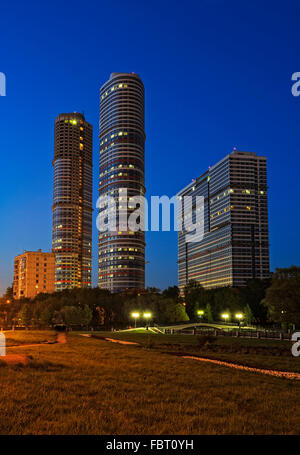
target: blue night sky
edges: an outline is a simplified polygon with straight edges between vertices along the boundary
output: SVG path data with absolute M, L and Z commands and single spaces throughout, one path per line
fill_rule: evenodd
M 291 74 L 300 70 L 299 2 L 211 0 L 185 1 L 107 1 L 35 2 L 29 1 L 6 2 L 1 7 L 1 32 L 0 70 L 7 76 L 7 96 L 0 98 L 1 133 L 0 138 L 1 163 L 0 172 L 0 294 L 12 281 L 14 256 L 26 250 L 51 250 L 53 129 L 55 117 L 62 112 L 84 111 L 86 118 L 94 127 L 94 208 L 97 197 L 98 175 L 98 131 L 99 89 L 112 72 L 136 72 L 141 76 L 146 88 L 146 179 L 147 195 L 172 195 L 234 149 L 251 151 L 268 157 L 270 241 L 271 267 L 299 264 L 300 245 L 298 239 L 300 216 L 299 203 L 300 99 L 291 95 Z M 177 233 L 147 233 L 147 284 L 161 288 L 177 283 Z M 93 261 L 93 283 L 96 287 L 97 234 L 94 222 Z

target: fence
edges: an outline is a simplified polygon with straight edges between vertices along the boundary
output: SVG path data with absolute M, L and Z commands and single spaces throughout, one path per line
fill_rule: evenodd
M 258 330 L 242 330 L 244 329 L 237 330 L 233 330 L 229 328 L 224 330 L 211 328 L 203 329 L 193 328 L 195 329 L 182 329 L 170 328 L 168 329 L 164 329 L 164 334 L 192 335 L 202 335 L 225 336 L 233 337 L 254 338 L 270 339 L 287 340 L 291 340 L 291 334 L 278 331 Z

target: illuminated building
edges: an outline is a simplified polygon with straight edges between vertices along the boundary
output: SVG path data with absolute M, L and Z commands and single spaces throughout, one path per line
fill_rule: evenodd
M 267 177 L 266 158 L 258 156 L 254 153 L 234 151 L 227 156 L 190 184 L 179 192 L 179 196 L 204 196 L 204 237 L 202 241 L 185 243 L 185 231 L 180 231 L 178 235 L 178 276 L 179 286 L 182 290 L 189 280 L 195 280 L 206 288 L 225 286 L 237 287 L 246 285 L 247 280 L 254 278 L 263 279 L 270 277 L 269 262 L 268 207 L 267 196 Z
M 39 250 L 35 252 L 27 251 L 15 257 L 14 264 L 14 269 L 13 292 L 14 299 L 27 298 L 33 298 L 40 293 L 53 293 L 55 289 L 54 283 L 55 279 L 55 253 L 49 253 Z
M 82 114 L 76 113 L 61 114 L 56 118 L 55 123 L 54 158 L 53 163 L 54 173 L 53 220 L 52 251 L 56 254 L 55 277 L 55 290 L 79 287 L 91 287 L 92 232 L 92 126 L 87 122 Z
M 145 134 L 144 129 L 144 86 L 138 74 L 118 73 L 112 73 L 109 80 L 100 88 L 100 133 L 99 138 L 100 142 L 99 197 L 108 196 L 116 198 L 122 198 L 117 210 L 122 210 L 122 205 L 128 204 L 132 196 L 141 196 L 145 195 L 144 162 Z M 136 288 L 143 289 L 145 285 L 145 237 L 142 231 L 134 232 L 128 229 L 121 231 L 99 232 L 99 256 L 98 283 L 99 287 L 115 292 Z M 124 188 L 127 192 L 127 197 L 123 196 Z M 129 207 L 128 216 L 131 212 Z

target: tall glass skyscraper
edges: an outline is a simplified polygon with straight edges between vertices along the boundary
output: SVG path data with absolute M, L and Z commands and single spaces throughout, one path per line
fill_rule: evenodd
M 130 205 L 130 198 L 134 196 L 143 196 L 145 192 L 144 163 L 145 136 L 144 127 L 144 86 L 138 74 L 118 73 L 112 73 L 109 80 L 100 88 L 100 143 L 99 196 L 108 196 L 119 199 L 121 204 L 117 204 L 117 212 L 121 211 L 125 204 Z M 142 289 L 145 285 L 145 239 L 144 232 L 140 231 L 134 232 L 127 229 L 118 231 L 99 232 L 99 264 L 98 283 L 99 287 L 115 292 L 131 289 Z M 128 216 L 132 213 L 129 207 Z
M 266 158 L 247 152 L 233 151 L 190 184 L 179 193 L 180 197 L 187 195 L 204 197 L 204 237 L 202 241 L 185 243 L 185 229 L 178 234 L 178 276 L 179 286 L 182 290 L 189 280 L 195 280 L 206 288 L 210 288 L 222 286 L 231 286 L 236 287 L 245 285 L 248 280 L 253 278 L 264 279 L 270 276 L 269 263 L 268 205 L 267 196 L 267 177 Z
M 53 162 L 54 172 L 53 219 L 53 226 L 52 249 L 56 256 L 55 269 L 55 290 L 79 287 L 91 287 L 92 232 L 92 136 L 93 132 L 92 127 L 80 113 L 59 114 L 55 121 L 54 158 Z

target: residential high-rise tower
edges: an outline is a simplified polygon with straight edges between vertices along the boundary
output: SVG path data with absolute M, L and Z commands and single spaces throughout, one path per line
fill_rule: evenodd
M 85 121 L 84 115 L 77 113 L 67 113 L 58 115 L 55 121 L 54 158 L 53 162 L 54 174 L 53 215 L 53 226 L 52 249 L 56 256 L 55 271 L 55 290 L 61 290 L 69 288 L 91 287 L 92 232 L 92 125 Z
M 141 196 L 145 195 L 144 160 L 145 135 L 144 128 L 144 86 L 139 76 L 133 73 L 112 73 L 109 80 L 100 88 L 100 142 L 99 197 L 110 196 L 121 202 L 117 205 L 118 211 L 123 209 L 125 204 L 129 204 L 128 217 L 130 213 L 130 198 L 134 196 Z M 98 283 L 99 287 L 115 292 L 136 288 L 141 290 L 145 285 L 145 237 L 143 231 L 132 231 L 128 228 L 124 230 L 120 229 L 116 231 L 99 232 L 99 262 Z

